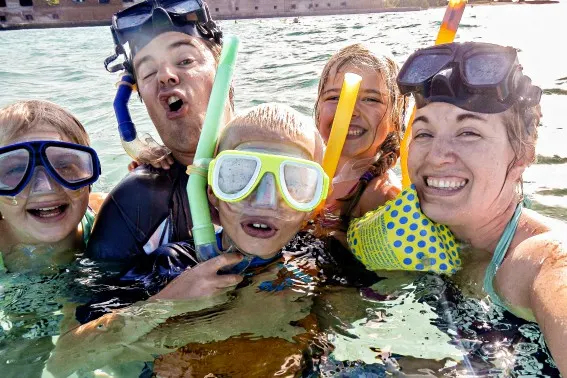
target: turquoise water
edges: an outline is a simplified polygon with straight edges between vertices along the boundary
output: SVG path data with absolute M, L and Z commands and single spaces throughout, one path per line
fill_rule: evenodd
M 195 356 L 160 357 L 190 342 L 214 342 L 232 335 L 246 334 L 233 343 L 245 354 L 250 342 L 277 337 L 291 344 L 300 344 L 305 332 L 309 335 L 309 361 L 318 368 L 310 369 L 312 376 L 403 376 L 400 370 L 421 374 L 412 376 L 557 376 L 542 341 L 538 328 L 497 311 L 479 300 L 463 298 L 451 284 L 433 276 L 391 278 L 370 289 L 335 288 L 315 296 L 314 280 L 307 279 L 312 260 L 280 267 L 280 272 L 265 272 L 254 279 L 219 310 L 211 311 L 190 319 L 180 319 L 136 340 L 131 333 L 125 348 L 120 340 L 96 349 L 97 335 L 65 351 L 69 364 L 82 369 L 76 376 L 92 376 L 113 371 L 115 376 L 139 377 L 145 361 L 161 366 L 181 366 Z M 221 23 L 225 31 L 239 35 L 243 41 L 235 77 L 237 110 L 266 101 L 284 102 L 311 116 L 320 72 L 330 54 L 347 44 L 361 42 L 391 52 L 400 63 L 415 49 L 430 44 L 439 25 L 444 9 L 434 9 L 422 12 L 300 18 L 299 24 L 290 19 L 242 20 Z M 102 62 L 113 51 L 108 27 L 14 31 L 0 33 L 0 107 L 19 99 L 45 98 L 67 107 L 87 126 L 93 145 L 101 156 L 104 177 L 96 184 L 95 190 L 109 191 L 125 174 L 129 159 L 122 151 L 112 110 L 117 75 L 105 72 Z M 524 189 L 535 201 L 534 207 L 559 218 L 567 219 L 567 152 L 564 147 L 567 133 L 563 128 L 562 111 L 567 103 L 567 54 L 560 41 L 567 35 L 567 3 L 543 6 L 517 5 L 467 7 L 457 39 L 504 43 L 520 49 L 520 60 L 535 83 L 546 89 L 541 106 L 544 114 L 537 151 L 541 161 L 527 170 Z M 59 322 L 72 312 L 66 310 L 70 303 L 82 302 L 73 285 L 90 284 L 97 275 L 88 261 L 81 261 L 77 268 L 39 277 L 18 277 L 8 282 L 0 282 L 0 357 L 2 374 L 10 377 L 37 376 L 57 340 Z M 139 130 L 155 133 L 142 104 L 134 98 L 130 107 Z M 314 315 L 317 332 L 307 326 L 298 328 L 299 321 L 309 314 Z M 282 360 L 282 370 L 297 363 L 294 352 Z M 225 376 L 269 376 L 262 367 L 255 369 L 256 375 L 240 375 L 230 370 Z M 268 343 L 265 350 L 275 359 L 279 349 Z M 107 367 L 114 355 L 123 357 L 115 366 Z M 295 250 L 308 250 L 317 246 L 294 245 Z M 242 363 L 237 356 L 230 356 L 235 366 Z
M 291 105 L 306 114 L 311 115 L 316 93 L 318 78 L 324 64 L 333 52 L 349 43 L 363 42 L 382 50 L 391 52 L 400 63 L 415 49 L 430 44 L 443 16 L 444 8 L 418 12 L 302 18 L 296 25 L 291 19 L 268 19 L 221 22 L 225 32 L 240 35 L 242 42 L 235 79 L 237 109 L 269 101 L 280 101 Z M 101 156 L 103 167 L 103 177 L 94 189 L 108 191 L 124 176 L 129 160 L 121 149 L 111 105 L 118 75 L 105 72 L 102 62 L 112 52 L 111 37 L 107 27 L 88 28 L 11 31 L 1 33 L 0 63 L 0 107 L 18 99 L 35 98 L 49 99 L 70 109 L 86 126 L 95 147 Z M 511 45 L 520 49 L 520 60 L 533 81 L 546 90 L 542 103 L 543 115 L 538 154 L 547 157 L 567 157 L 563 142 L 566 138 L 562 112 L 567 100 L 567 53 L 562 40 L 567 33 L 564 17 L 567 13 L 567 2 L 549 5 L 508 5 L 467 7 L 456 39 L 492 42 Z M 540 164 L 531 168 L 525 176 L 525 189 L 546 212 L 567 220 L 567 198 L 563 189 L 567 187 L 567 164 L 565 159 L 550 159 L 555 164 Z M 139 130 L 152 131 L 151 124 L 142 104 L 133 97 L 131 105 L 134 120 Z

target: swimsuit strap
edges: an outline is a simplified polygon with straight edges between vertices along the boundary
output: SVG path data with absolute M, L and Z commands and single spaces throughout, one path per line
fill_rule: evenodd
M 517 207 L 512 218 L 506 227 L 497 245 L 490 263 L 486 270 L 484 281 L 484 289 L 489 295 L 493 303 L 506 309 L 507 307 L 494 290 L 493 281 L 498 269 L 502 263 L 515 234 L 519 221 L 522 209 L 522 203 L 518 203 Z

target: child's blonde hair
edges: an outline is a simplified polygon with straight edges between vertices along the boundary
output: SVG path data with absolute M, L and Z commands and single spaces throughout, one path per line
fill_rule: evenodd
M 315 162 L 321 163 L 324 151 L 324 143 L 319 132 L 310 119 L 292 108 L 286 105 L 274 103 L 267 103 L 256 106 L 237 115 L 229 123 L 223 131 L 219 139 L 219 151 L 233 148 L 237 143 L 238 135 L 244 135 L 248 140 L 252 136 L 261 131 L 275 136 L 274 140 L 279 141 L 288 141 L 294 143 L 304 138 L 314 136 L 315 146 L 315 150 L 313 158 Z
M 0 110 L 0 143 L 4 144 L 8 141 L 26 134 L 39 125 L 44 124 L 50 125 L 54 128 L 63 136 L 67 137 L 71 142 L 87 146 L 89 146 L 89 137 L 84 127 L 73 115 L 63 108 L 51 102 L 39 100 L 28 100 L 24 101 L 19 101 Z

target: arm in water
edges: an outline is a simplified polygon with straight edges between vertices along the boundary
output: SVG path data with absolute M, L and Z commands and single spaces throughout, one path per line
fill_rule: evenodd
M 224 303 L 228 299 L 227 292 L 242 280 L 242 276 L 234 275 L 217 275 L 218 270 L 238 263 L 243 257 L 235 254 L 227 254 L 216 257 L 183 272 L 159 293 L 145 301 L 136 303 L 129 307 L 110 313 L 70 331 L 60 337 L 48 363 L 48 370 L 56 376 L 67 376 L 80 369 L 96 369 L 112 364 L 134 360 L 146 360 L 153 359 L 153 355 L 164 351 L 163 347 L 153 346 L 146 348 L 134 347 L 142 338 L 168 319 L 182 314 L 199 311 Z

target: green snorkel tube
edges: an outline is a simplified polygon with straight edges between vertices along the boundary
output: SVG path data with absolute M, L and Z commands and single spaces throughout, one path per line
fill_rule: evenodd
M 238 37 L 230 36 L 225 38 L 221 55 L 208 105 L 204 124 L 197 148 L 193 164 L 188 167 L 187 172 L 189 176 L 187 187 L 188 198 L 193 225 L 192 234 L 194 239 L 197 258 L 202 262 L 219 255 L 214 227 L 211 219 L 207 194 L 207 175 L 209 163 L 213 157 L 215 150 L 222 118 L 229 92 L 236 59 L 239 42 Z

